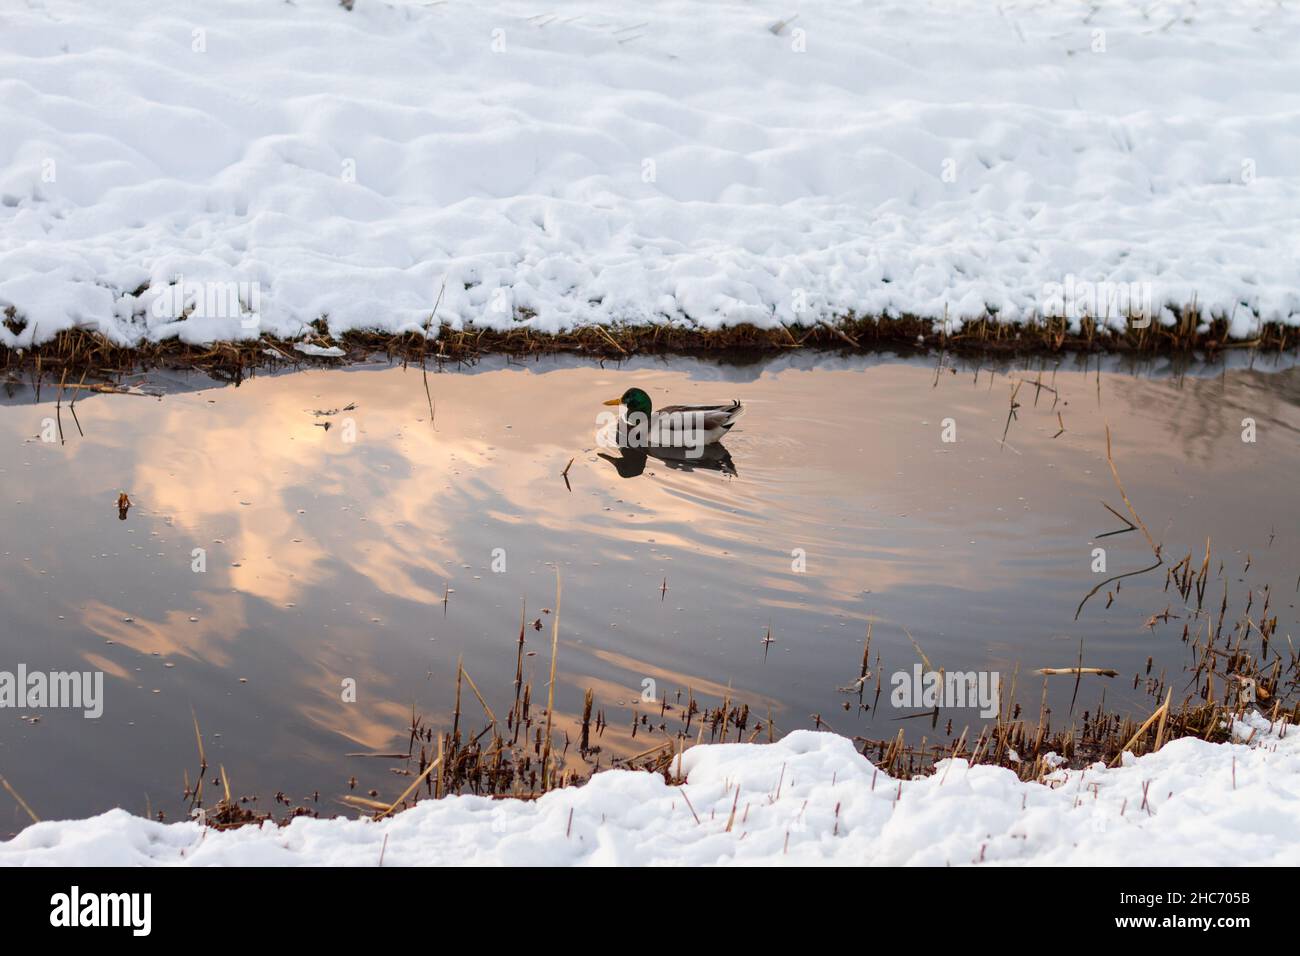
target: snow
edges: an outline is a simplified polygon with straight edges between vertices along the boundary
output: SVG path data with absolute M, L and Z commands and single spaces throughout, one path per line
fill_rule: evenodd
M 799 730 L 772 744 L 701 745 L 687 750 L 682 762 L 689 779 L 680 789 L 649 773 L 612 770 L 599 773 L 585 786 L 552 792 L 533 802 L 464 796 L 425 801 L 384 821 L 299 818 L 283 829 L 270 825 L 219 832 L 193 822 L 160 824 L 114 810 L 91 819 L 33 824 L 0 848 L 2 865 L 379 865 L 431 864 L 660 865 L 683 864 L 1006 864 L 1254 866 L 1300 864 L 1300 736 L 1253 713 L 1233 725 L 1235 743 L 1215 744 L 1185 737 L 1115 768 L 1057 769 L 1041 783 L 1021 783 L 1010 770 L 947 759 L 929 777 L 901 783 L 880 772 L 843 736 Z
M 1218 2 L 825 0 L 785 0 L 665 0 L 657 3 L 359 0 L 350 13 L 333 0 L 283 2 L 32 0 L 0 7 L 0 309 L 12 305 L 26 322 L 16 333 L 0 323 L 0 344 L 26 347 L 73 326 L 97 328 L 115 342 L 240 340 L 267 333 L 298 340 L 322 316 L 331 330 L 419 331 L 444 289 L 436 324 L 557 331 L 588 323 L 760 324 L 864 314 L 916 314 L 958 325 L 991 310 L 998 321 L 1032 320 L 1055 302 L 1072 316 L 1108 306 L 1087 283 L 1132 283 L 1167 323 L 1171 304 L 1232 317 L 1232 335 L 1250 337 L 1260 320 L 1300 324 L 1300 165 L 1300 18 L 1293 4 L 1248 0 Z
M 335 347 L 323 347 L 312 343 L 296 342 L 293 347 L 298 351 L 311 357 L 342 357 L 346 354 L 341 348 Z

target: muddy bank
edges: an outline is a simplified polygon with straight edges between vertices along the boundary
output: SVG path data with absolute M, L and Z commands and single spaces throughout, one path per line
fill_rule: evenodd
M 34 349 L 0 348 L 0 371 L 75 381 L 156 367 L 196 369 L 227 378 L 237 377 L 254 368 L 290 364 L 345 364 L 381 354 L 402 362 L 471 362 L 488 355 L 532 356 L 564 353 L 616 360 L 637 355 L 766 355 L 802 349 L 856 353 L 886 350 L 910 355 L 935 350 L 968 356 L 993 355 L 1003 358 L 1067 353 L 1171 356 L 1213 362 L 1226 353 L 1253 351 L 1268 353 L 1295 352 L 1298 337 L 1295 329 L 1279 324 L 1262 324 L 1254 339 L 1231 340 L 1226 318 L 1203 323 L 1189 310 L 1176 325 L 1134 326 L 1120 332 L 1085 319 L 1075 331 L 1064 318 L 1030 325 L 989 321 L 969 324 L 958 334 L 943 334 L 932 320 L 909 316 L 897 318 L 847 318 L 836 324 L 792 325 L 766 330 L 747 324 L 711 330 L 676 326 L 590 326 L 563 333 L 539 333 L 527 327 L 509 331 L 442 326 L 435 337 L 352 332 L 333 337 L 323 321 L 308 338 L 292 341 L 265 336 L 250 340 L 197 345 L 173 339 L 132 348 L 116 345 L 98 332 L 84 329 L 67 330 Z

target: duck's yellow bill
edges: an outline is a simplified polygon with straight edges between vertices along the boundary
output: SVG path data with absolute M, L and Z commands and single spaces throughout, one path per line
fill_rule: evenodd
M 616 406 L 621 405 L 622 401 L 621 398 L 614 398 L 603 402 L 602 404 L 608 406 Z

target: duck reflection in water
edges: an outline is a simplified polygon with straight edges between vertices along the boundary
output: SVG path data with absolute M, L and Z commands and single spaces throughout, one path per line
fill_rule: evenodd
M 645 448 L 619 447 L 619 456 L 598 452 L 599 457 L 611 463 L 622 478 L 632 478 L 643 474 L 649 459 L 655 459 L 672 469 L 682 471 L 708 470 L 717 471 L 735 478 L 738 474 L 729 451 L 721 443 L 713 443 L 689 455 L 686 449 L 664 448 Z

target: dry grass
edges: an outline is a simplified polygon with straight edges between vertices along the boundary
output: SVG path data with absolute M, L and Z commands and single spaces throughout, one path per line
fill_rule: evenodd
M 1074 333 L 1063 318 L 1011 325 L 988 319 L 966 325 L 958 335 L 935 331 L 934 321 L 913 316 L 866 318 L 850 315 L 835 326 L 825 322 L 761 329 L 745 324 L 713 331 L 681 325 L 593 326 L 558 334 L 540 334 L 525 325 L 507 332 L 484 329 L 456 330 L 443 324 L 434 340 L 416 332 L 401 335 L 350 333 L 332 338 L 323 322 L 316 323 L 313 342 L 341 347 L 346 354 L 341 358 L 310 358 L 294 350 L 293 343 L 268 337 L 242 342 L 195 346 L 172 340 L 129 349 L 111 343 L 99 333 L 84 329 L 66 330 L 34 350 L 18 351 L 0 346 L 0 372 L 52 377 L 56 381 L 86 374 L 108 377 L 156 367 L 191 368 L 237 382 L 256 368 L 348 362 L 379 355 L 415 364 L 471 362 L 488 354 L 536 355 L 560 352 L 616 359 L 638 354 L 774 353 L 806 348 L 845 351 L 941 349 L 952 353 L 1039 354 L 1068 351 L 1133 353 L 1150 355 L 1197 351 L 1212 356 L 1222 350 L 1245 348 L 1279 352 L 1296 346 L 1294 329 L 1265 323 L 1252 341 L 1230 341 L 1227 317 L 1213 319 L 1204 333 L 1191 318 L 1169 328 L 1154 325 L 1115 332 L 1085 318 Z
M 1000 687 L 997 718 L 980 728 L 941 726 L 939 709 L 902 716 L 928 718 L 934 735 L 910 743 L 902 729 L 886 738 L 853 737 L 861 752 L 892 778 L 903 780 L 931 774 L 939 761 L 954 757 L 1011 770 L 1022 780 L 1042 782 L 1060 766 L 1075 768 L 1100 761 L 1115 766 L 1126 751 L 1138 755 L 1158 750 L 1168 741 L 1188 736 L 1219 743 L 1232 739 L 1232 718 L 1255 706 L 1283 731 L 1300 720 L 1300 655 L 1288 641 L 1280 652 L 1266 588 L 1259 612 L 1251 614 L 1258 592 L 1252 590 L 1246 608 L 1233 623 L 1224 612 L 1228 598 L 1216 609 L 1202 605 L 1211 572 L 1208 555 L 1195 571 L 1190 554 L 1167 572 L 1166 589 L 1174 588 L 1195 611 L 1181 638 L 1191 651 L 1180 702 L 1175 703 L 1175 680 L 1161 674 L 1133 674 L 1132 686 L 1159 702 L 1149 713 L 1130 714 L 1106 707 L 1104 688 L 1097 706 L 1074 717 L 1073 701 L 1066 722 L 1057 724 L 1047 702 L 1047 684 L 1055 675 L 1106 681 L 1120 676 L 1115 669 L 1082 666 L 1037 669 L 1044 677 L 1036 720 L 1026 717 L 1014 675 L 1008 691 Z M 755 720 L 749 706 L 735 702 L 728 691 L 717 706 L 706 706 L 688 686 L 644 708 L 632 705 L 632 741 L 644 736 L 647 745 L 635 753 L 606 760 L 602 740 L 609 723 L 591 688 L 584 690 L 578 726 L 579 744 L 572 753 L 568 732 L 556 727 L 553 695 L 559 626 L 553 621 L 546 710 L 533 712 L 534 689 L 522 666 L 527 627 L 526 609 L 522 611 L 515 680 L 504 727 L 463 666 L 457 666 L 457 687 L 469 685 L 486 721 L 477 732 L 467 728 L 458 690 L 454 713 L 442 731 L 413 711 L 406 752 L 351 755 L 384 758 L 389 772 L 413 778 L 395 800 L 379 800 L 377 790 L 342 796 L 339 803 L 379 819 L 428 799 L 464 793 L 500 798 L 534 799 L 551 789 L 580 785 L 608 766 L 660 774 L 670 787 L 682 784 L 681 754 L 691 746 L 721 742 L 768 743 L 780 738 L 769 714 L 766 720 Z M 878 656 L 871 667 L 869 635 L 857 680 L 839 691 L 856 696 L 858 712 L 880 718 L 881 676 L 887 670 Z M 264 821 L 269 815 L 250 812 L 232 797 L 223 773 L 224 796 L 204 819 L 221 828 Z M 281 823 L 303 814 L 319 815 L 314 807 L 298 806 Z M 819 715 L 808 715 L 816 729 L 835 730 Z M 196 721 L 202 776 L 206 765 Z

